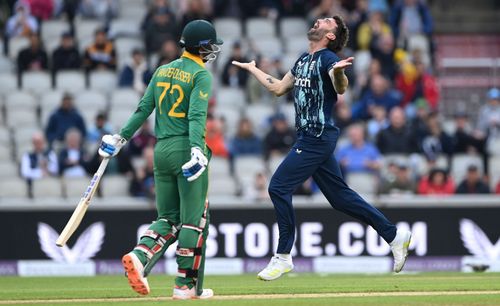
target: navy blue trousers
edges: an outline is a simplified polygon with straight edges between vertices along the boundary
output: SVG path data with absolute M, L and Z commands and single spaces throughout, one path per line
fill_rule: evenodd
M 279 230 L 279 240 L 277 253 L 288 254 L 292 249 L 295 237 L 295 216 L 292 204 L 292 192 L 307 179 L 312 176 L 322 192 L 333 208 L 372 226 L 385 241 L 391 242 L 396 234 L 396 227 L 377 209 L 369 204 L 358 194 L 347 186 L 344 180 L 339 166 L 334 156 L 334 152 L 339 134 L 338 128 L 329 128 L 324 130 L 323 134 L 319 137 L 310 136 L 299 132 L 297 141 L 283 161 L 278 167 L 271 180 L 268 190 L 275 209 Z

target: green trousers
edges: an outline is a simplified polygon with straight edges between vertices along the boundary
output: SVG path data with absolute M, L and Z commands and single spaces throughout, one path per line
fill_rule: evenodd
M 209 220 L 207 193 L 208 187 L 208 169 L 197 179 L 189 183 L 183 175 L 181 168 L 183 164 L 190 160 L 190 147 L 188 137 L 179 136 L 166 139 L 159 140 L 155 147 L 154 158 L 154 168 L 156 203 L 158 214 L 158 218 L 143 235 L 134 251 L 145 266 L 146 276 L 171 244 L 178 240 L 177 257 L 178 275 L 175 281 L 177 286 L 187 285 L 190 289 L 195 285 L 200 295 L 204 284 L 203 283 L 205 251 Z M 210 153 L 207 148 L 206 156 L 210 159 Z

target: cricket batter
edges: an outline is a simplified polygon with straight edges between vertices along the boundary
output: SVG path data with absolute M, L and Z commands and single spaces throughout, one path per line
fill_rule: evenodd
M 103 136 L 99 152 L 104 157 L 115 156 L 123 146 L 156 108 L 155 133 L 158 140 L 154 152 L 154 173 L 158 218 L 141 237 L 137 246 L 129 253 L 123 256 L 122 260 L 131 288 L 139 294 L 146 295 L 150 290 L 147 279 L 148 274 L 170 245 L 178 239 L 177 256 L 178 271 L 173 292 L 173 299 L 209 298 L 214 295 L 212 289 L 203 289 L 205 250 L 209 220 L 207 193 L 208 185 L 208 175 L 206 169 L 210 155 L 210 151 L 205 142 L 205 129 L 208 105 L 208 100 L 211 94 L 212 77 L 204 64 L 215 60 L 223 42 L 217 38 L 216 32 L 212 24 L 204 20 L 196 20 L 187 24 L 183 30 L 180 45 L 186 49 L 180 58 L 157 69 L 140 102 L 137 109 L 118 134 Z
M 409 231 L 399 230 L 378 210 L 366 202 L 354 191 L 347 186 L 342 176 L 338 163 L 333 155 L 340 132 L 332 120 L 332 109 L 337 100 L 337 94 L 344 94 L 348 85 L 348 80 L 343 70 L 351 65 L 354 58 L 340 59 L 336 53 L 342 50 L 348 39 L 348 30 L 341 16 L 335 16 L 331 18 L 318 19 L 308 32 L 309 50 L 300 56 L 291 70 L 280 81 L 257 68 L 254 61 L 248 63 L 232 62 L 237 66 L 249 71 L 270 91 L 279 97 L 293 89 L 296 120 L 297 140 L 292 149 L 277 169 L 272 178 L 268 189 L 275 209 L 279 230 L 279 239 L 277 251 L 266 268 L 259 273 L 258 277 L 263 280 L 273 280 L 294 269 L 290 253 L 295 239 L 295 217 L 292 205 L 292 192 L 308 178 L 312 176 L 332 207 L 370 225 L 390 244 L 394 259 L 394 271 L 399 272 L 403 268 L 408 252 L 411 236 Z

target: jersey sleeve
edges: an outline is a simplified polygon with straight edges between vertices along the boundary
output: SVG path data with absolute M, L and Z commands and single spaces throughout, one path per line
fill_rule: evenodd
M 322 67 L 320 67 L 324 69 L 324 71 L 328 73 L 337 62 L 341 60 L 340 59 L 334 52 L 328 51 L 329 52 L 324 52 L 322 59 Z
M 188 112 L 189 128 L 189 139 L 191 147 L 198 147 L 204 150 L 204 139 L 206 122 L 208 107 L 208 100 L 211 94 L 212 77 L 208 71 L 202 71 L 195 74 L 193 82 L 193 88 L 191 92 Z
M 144 122 L 149 116 L 155 108 L 154 91 L 154 80 L 156 75 L 156 71 L 155 74 L 152 78 L 141 100 L 140 101 L 136 110 L 131 116 L 126 123 L 122 128 L 119 133 L 122 137 L 128 140 L 132 137 L 137 130 Z

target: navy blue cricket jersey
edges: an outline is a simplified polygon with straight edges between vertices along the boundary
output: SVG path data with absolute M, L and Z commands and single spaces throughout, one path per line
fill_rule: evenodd
M 295 121 L 297 131 L 303 131 L 310 135 L 318 137 L 322 134 L 325 127 L 330 127 L 335 126 L 332 117 L 332 109 L 337 100 L 337 95 L 328 72 L 332 67 L 340 58 L 333 52 L 326 48 L 324 48 L 312 54 L 306 53 L 302 54 L 296 62 L 291 70 L 292 75 L 295 77 L 294 89 L 293 90 L 296 115 Z

